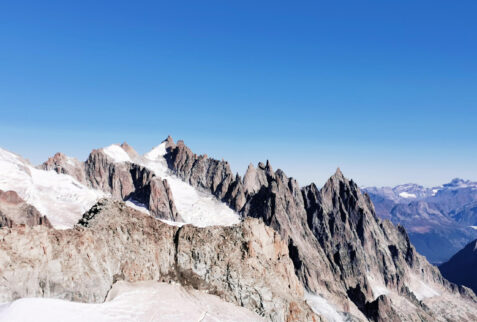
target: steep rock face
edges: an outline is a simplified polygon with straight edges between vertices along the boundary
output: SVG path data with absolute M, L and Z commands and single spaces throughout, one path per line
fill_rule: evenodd
M 341 291 L 335 287 L 334 278 L 329 264 L 326 260 L 326 256 L 310 228 L 307 221 L 307 213 L 305 209 L 305 202 L 301 191 L 296 180 L 289 178 L 279 169 L 275 174 L 269 162 L 265 164 L 260 163 L 256 169 L 250 167 L 245 176 L 247 180 L 247 192 L 248 200 L 241 212 L 244 217 L 260 218 L 268 225 L 276 230 L 289 245 L 290 254 L 294 262 L 297 274 L 309 290 L 315 291 L 322 286 L 337 294 Z M 255 189 L 260 183 L 260 189 Z M 347 297 L 343 292 L 342 297 Z
M 166 147 L 168 152 L 166 158 L 169 168 L 178 176 L 186 182 L 195 187 L 211 193 L 219 199 L 230 205 L 232 209 L 239 211 L 243 206 L 246 200 L 241 179 L 238 175 L 234 176 L 227 161 L 220 161 L 207 157 L 207 155 L 195 155 L 181 140 L 174 144 L 171 137 L 168 137 Z
M 133 180 L 130 174 L 130 164 L 126 162 L 117 163 L 112 160 L 101 150 L 93 150 L 85 163 L 85 174 L 87 180 L 93 188 L 104 191 L 111 194 L 113 198 L 120 199 L 124 199 L 130 195 L 134 190 L 134 185 Z
M 461 250 L 454 255 L 449 261 L 439 266 L 439 268 L 443 276 L 449 280 L 455 283 L 466 286 L 470 288 L 475 292 L 477 292 L 477 277 L 475 268 L 477 267 L 477 240 L 474 240 Z
M 26 225 L 28 226 L 43 225 L 47 227 L 51 227 L 51 224 L 46 216 L 42 216 L 40 212 L 34 207 L 28 204 L 14 191 L 4 191 L 0 190 L 0 227 L 7 227 L 11 228 L 17 225 Z
M 257 221 L 249 219 L 236 226 L 199 228 L 187 225 L 182 227 L 169 226 L 147 215 L 132 209 L 117 201 L 102 200 L 84 215 L 78 226 L 68 230 L 54 230 L 41 227 L 22 227 L 0 230 L 0 264 L 2 268 L 0 282 L 0 301 L 7 301 L 21 297 L 34 296 L 53 297 L 86 302 L 103 302 L 114 282 L 120 280 L 132 282 L 145 280 L 172 281 L 217 295 L 223 299 L 254 311 L 272 321 L 315 321 L 319 318 L 314 315 L 304 301 L 302 287 L 294 273 L 293 265 L 288 256 L 288 248 L 276 232 Z
M 173 220 L 182 220 L 176 210 L 168 182 L 157 177 L 151 170 L 134 163 L 126 162 L 112 162 L 108 156 L 100 150 L 93 150 L 85 164 L 87 180 L 91 183 L 92 187 L 97 188 L 110 193 L 114 198 L 124 200 L 131 199 L 145 205 L 150 211 L 154 215 L 159 218 Z
M 433 313 L 426 304 L 425 295 L 421 295 L 420 286 L 432 285 L 444 293 L 454 294 L 463 300 L 463 306 L 468 299 L 471 306 L 477 303 L 474 295 L 467 290 L 450 283 L 442 277 L 436 267 L 431 265 L 415 251 L 403 227 L 396 227 L 388 221 L 381 221 L 376 217 L 372 203 L 367 195 L 362 195 L 356 184 L 346 179 L 338 169 L 319 192 L 314 186 L 304 187 L 304 192 L 310 225 L 326 254 L 334 272 L 341 280 L 347 291 L 349 298 L 371 319 L 377 319 L 369 309 L 380 293 L 396 293 L 414 306 L 412 316 L 428 317 L 430 319 L 446 319 L 443 315 Z M 398 305 L 392 311 L 406 312 L 406 308 Z M 381 290 L 376 279 L 380 279 L 387 290 Z M 420 297 L 422 301 L 413 301 L 414 296 Z M 439 295 L 436 290 L 434 296 Z

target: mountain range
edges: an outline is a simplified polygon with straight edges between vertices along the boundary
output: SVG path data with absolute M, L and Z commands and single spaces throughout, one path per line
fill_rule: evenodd
M 63 320 L 112 320 L 241 321 L 431 321 L 475 321 L 477 316 L 477 298 L 471 289 L 450 282 L 414 248 L 404 227 L 378 217 L 371 199 L 338 169 L 320 189 L 314 184 L 302 187 L 280 169 L 275 171 L 269 161 L 249 166 L 243 177 L 231 171 L 228 162 L 193 153 L 182 141 L 175 142 L 170 137 L 142 156 L 126 143 L 93 150 L 85 162 L 58 153 L 36 167 L 18 155 L 0 148 L 0 241 L 0 302 L 0 320 L 34 320 L 55 311 L 68 315 Z
M 403 225 L 406 229 L 413 244 L 420 253 L 426 256 L 429 261 L 436 264 L 443 263 L 468 243 L 477 237 L 477 182 L 455 178 L 451 182 L 432 188 L 428 188 L 415 184 L 407 184 L 394 187 L 368 187 L 363 189 L 370 197 L 375 207 L 376 213 L 379 217 L 390 220 L 394 223 Z

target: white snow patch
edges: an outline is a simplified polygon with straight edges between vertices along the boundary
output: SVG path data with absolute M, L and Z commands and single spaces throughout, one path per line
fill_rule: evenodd
M 66 157 L 66 162 L 71 166 L 76 166 L 75 159 L 71 157 L 67 156 Z
M 264 321 L 260 316 L 246 309 L 224 301 L 217 297 L 198 291 L 187 291 L 181 285 L 152 282 L 131 283 L 120 282 L 114 285 L 105 302 L 100 304 L 89 304 L 56 299 L 38 298 L 26 298 L 17 300 L 11 303 L 0 306 L 0 321 L 19 322 L 67 321 L 76 322 L 95 321 L 99 322 L 126 321 L 210 321 Z
M 417 277 L 413 276 L 415 277 L 411 277 L 410 282 L 407 286 L 414 294 L 418 300 L 423 300 L 423 299 L 441 295 L 440 294 L 439 292 L 438 292 L 429 285 Z
M 439 191 L 441 190 L 439 189 L 432 189 L 432 196 L 435 196 L 438 192 Z
M 35 168 L 19 156 L 10 152 L 0 148 L 0 189 L 5 191 L 10 190 L 16 191 L 21 198 L 39 210 L 41 214 L 46 215 L 53 226 L 58 229 L 70 228 L 78 222 L 84 212 L 88 210 L 96 201 L 105 195 L 103 192 L 89 188 L 80 183 L 71 176 L 50 171 L 40 170 Z
M 129 207 L 144 213 L 150 215 L 150 213 L 146 206 L 146 205 L 143 204 L 138 202 L 138 201 L 132 199 L 128 199 L 125 203 Z
M 151 215 L 150 212 L 144 204 L 140 203 L 135 200 L 131 199 L 130 199 L 125 202 L 127 206 L 128 206 L 134 209 L 149 215 Z M 169 220 L 162 219 L 156 218 L 156 219 L 160 220 L 160 221 L 172 226 L 176 226 L 180 227 L 184 225 L 186 223 L 177 222 Z
M 469 226 L 472 228 L 476 230 L 477 230 L 477 226 Z
M 164 157 L 166 151 L 165 147 L 166 143 L 164 142 L 156 147 L 148 153 L 144 155 L 143 159 L 138 161 L 142 165 L 154 171 L 156 175 L 163 179 L 166 179 L 169 184 L 177 210 L 185 222 L 201 227 L 215 225 L 231 225 L 239 223 L 240 219 L 239 215 L 230 208 L 225 203 L 218 201 L 211 193 L 202 192 L 198 190 L 171 173 Z
M 385 285 L 383 282 L 379 281 L 372 276 L 371 275 L 367 275 L 367 279 L 373 293 L 374 299 L 375 299 L 381 295 L 385 295 L 389 293 L 390 291 Z
M 403 192 L 399 193 L 399 196 L 403 198 L 416 198 L 416 195 L 411 193 L 406 192 Z
M 102 148 L 102 151 L 113 160 L 118 163 L 123 162 L 131 162 L 131 160 L 129 156 L 125 150 L 120 146 L 116 144 L 113 144 L 105 148 Z
M 157 219 L 160 220 L 162 222 L 167 224 L 173 226 L 181 227 L 187 223 L 173 221 L 164 219 Z
M 166 143 L 164 142 L 159 145 L 155 147 L 150 151 L 144 155 L 144 157 L 150 160 L 156 160 L 161 157 L 162 157 L 167 154 L 166 147 Z
M 306 293 L 305 298 L 307 303 L 312 309 L 315 313 L 320 315 L 324 317 L 327 321 L 332 322 L 341 322 L 345 320 L 332 305 L 324 298 L 318 295 L 310 293 Z

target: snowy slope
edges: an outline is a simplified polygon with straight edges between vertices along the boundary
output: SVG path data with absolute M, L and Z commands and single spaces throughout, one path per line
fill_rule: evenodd
M 0 305 L 0 321 L 19 322 L 65 321 L 78 322 L 93 321 L 97 322 L 122 321 L 204 321 L 251 321 L 265 321 L 254 313 L 241 307 L 226 302 L 215 296 L 197 291 L 187 291 L 179 285 L 153 282 L 127 283 L 122 281 L 114 285 L 105 303 L 99 304 L 88 304 L 56 299 L 36 298 L 26 298 L 17 300 L 11 303 Z
M 164 142 L 147 153 L 141 159 L 136 161 L 142 165 L 154 171 L 157 176 L 167 180 L 171 189 L 176 207 L 179 213 L 186 222 L 200 227 L 214 225 L 232 225 L 238 223 L 240 219 L 239 215 L 227 206 L 226 204 L 219 201 L 211 194 L 199 191 L 176 176 L 172 174 L 168 167 L 164 156 L 166 153 L 166 143 Z
M 113 144 L 105 148 L 102 148 L 102 151 L 115 162 L 130 162 L 132 161 L 126 151 L 120 146 L 116 144 Z
M 146 166 L 152 170 L 160 177 L 167 180 L 171 189 L 177 210 L 186 223 L 190 223 L 197 226 L 224 225 L 231 225 L 239 222 L 239 215 L 229 208 L 226 204 L 219 201 L 212 195 L 204 192 L 199 191 L 179 178 L 172 174 L 168 167 L 164 156 L 166 153 L 166 143 L 164 142 L 147 153 L 146 153 L 141 161 L 142 165 Z
M 83 185 L 70 176 L 50 171 L 40 170 L 35 168 L 19 156 L 10 152 L 0 148 L 0 190 L 15 190 L 26 202 L 36 207 L 42 214 L 46 216 L 55 228 L 63 229 L 72 227 L 81 218 L 82 214 L 92 206 L 104 193 L 89 188 Z
M 307 304 L 311 307 L 314 312 L 324 317 L 327 321 L 332 322 L 340 322 L 345 321 L 344 316 L 341 315 L 332 304 L 331 304 L 324 298 L 318 295 L 310 293 L 306 293 L 305 296 Z

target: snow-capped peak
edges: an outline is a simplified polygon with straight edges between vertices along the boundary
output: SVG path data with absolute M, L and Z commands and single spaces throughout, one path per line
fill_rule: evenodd
M 120 162 L 131 162 L 131 159 L 128 154 L 122 147 L 117 144 L 113 144 L 107 147 L 103 148 L 102 147 L 102 151 L 115 162 L 119 163 Z

